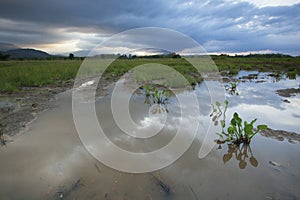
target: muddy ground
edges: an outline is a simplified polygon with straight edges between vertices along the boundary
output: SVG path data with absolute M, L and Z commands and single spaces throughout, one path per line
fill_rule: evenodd
M 50 108 L 50 102 L 56 98 L 58 94 L 64 92 L 73 88 L 74 84 L 74 80 L 70 80 L 65 82 L 60 85 L 49 85 L 41 87 L 23 87 L 20 91 L 14 92 L 0 92 L 0 118 L 1 116 L 0 125 L 0 140 L 8 142 L 12 140 L 12 137 L 21 134 L 25 131 L 28 124 L 33 120 L 34 120 L 37 114 Z M 107 94 L 107 86 L 111 84 L 114 80 L 114 77 L 109 80 L 101 80 L 98 85 L 96 95 L 101 95 L 102 96 Z M 79 85 L 86 82 L 95 79 L 90 77 L 89 79 L 85 79 L 75 82 Z
M 289 97 L 294 96 L 298 94 L 300 94 L 300 87 L 298 88 L 292 88 L 277 90 L 276 93 L 281 96 L 284 97 Z

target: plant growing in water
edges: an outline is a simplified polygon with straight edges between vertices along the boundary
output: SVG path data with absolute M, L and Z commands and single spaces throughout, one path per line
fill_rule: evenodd
M 242 122 L 244 121 L 239 117 L 238 113 L 235 112 L 232 119 L 231 119 L 229 127 L 227 129 L 227 134 L 224 130 L 225 126 L 225 123 L 221 123 L 222 127 L 222 133 L 220 134 L 221 133 L 218 134 L 224 141 L 231 142 L 237 145 L 241 144 L 242 143 L 248 144 L 252 141 L 251 140 L 256 134 L 262 130 L 263 130 L 267 129 L 267 125 L 259 125 L 254 128 L 254 123 L 258 120 L 256 119 L 252 120 L 249 124 L 247 121 Z
M 219 140 L 216 142 L 222 143 L 229 142 L 238 145 L 242 143 L 246 144 L 250 143 L 252 138 L 259 132 L 262 130 L 267 129 L 267 125 L 258 125 L 255 129 L 254 124 L 257 120 L 257 119 L 252 120 L 249 124 L 247 121 L 243 121 L 240 117 L 236 111 L 233 116 L 227 129 L 227 133 L 225 130 L 226 126 L 226 110 L 227 112 L 229 102 L 226 99 L 224 102 L 225 106 L 222 107 L 220 102 L 217 101 L 215 105 L 212 104 L 212 106 L 213 112 L 209 115 L 211 116 L 215 126 L 216 126 L 220 123 L 222 129 L 221 133 L 217 133 L 221 138 L 223 140 Z M 219 118 L 223 115 L 222 119 Z
M 168 95 L 166 90 L 160 90 L 156 87 L 153 92 L 152 95 L 153 99 L 153 103 L 158 104 L 166 104 L 168 100 L 167 95 L 168 97 Z
M 239 93 L 237 89 L 238 84 L 239 86 L 240 81 L 235 81 L 237 82 L 230 82 L 226 85 L 225 86 L 226 92 L 227 90 L 230 95 L 235 95 L 233 94 L 238 95 L 239 95 Z
M 159 104 L 164 105 L 168 103 L 168 99 L 169 93 L 164 89 L 160 89 L 157 87 L 153 85 L 151 85 L 147 84 L 149 85 L 144 85 L 142 88 L 144 92 L 145 98 L 145 103 L 147 104 L 151 104 L 151 100 L 153 104 Z
M 152 104 L 158 104 L 154 107 L 153 107 L 151 112 L 154 114 L 164 112 L 169 112 L 166 106 L 169 102 L 168 101 L 169 92 L 164 89 L 160 89 L 154 85 L 152 85 L 148 84 L 150 85 L 145 85 L 140 89 L 143 89 L 145 97 L 145 99 L 144 103 L 147 104 L 151 105 Z

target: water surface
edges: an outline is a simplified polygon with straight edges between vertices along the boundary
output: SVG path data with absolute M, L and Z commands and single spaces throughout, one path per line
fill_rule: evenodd
M 195 90 L 199 103 L 200 114 L 199 119 L 189 118 L 184 120 L 199 120 L 199 127 L 196 138 L 190 148 L 173 164 L 163 169 L 151 173 L 135 174 L 119 172 L 104 165 L 93 158 L 83 146 L 76 131 L 72 115 L 70 91 L 59 95 L 58 99 L 52 103 L 51 109 L 38 115 L 37 120 L 30 124 L 27 132 L 0 149 L 1 168 L 0 199 L 204 199 L 295 199 L 300 198 L 300 162 L 299 158 L 300 148 L 299 143 L 291 143 L 286 140 L 280 141 L 258 135 L 252 140 L 250 148 L 229 148 L 227 144 L 216 145 L 211 153 L 203 159 L 198 159 L 198 153 L 207 129 L 211 121 L 209 115 L 211 111 L 209 95 L 205 82 L 196 86 Z M 246 120 L 258 119 L 258 124 L 263 123 L 274 129 L 280 129 L 300 133 L 299 115 L 300 111 L 300 95 L 288 98 L 291 103 L 285 103 L 275 90 L 299 86 L 300 77 L 294 80 L 283 79 L 277 82 L 265 74 L 260 74 L 257 79 L 266 81 L 258 83 L 254 80 L 247 80 L 238 84 L 239 96 L 226 94 L 229 101 L 228 120 L 236 110 Z M 152 151 L 163 146 L 173 139 L 180 115 L 178 102 L 172 97 L 168 106 L 167 126 L 156 136 L 148 139 L 134 139 L 123 133 L 113 120 L 110 107 L 110 95 L 96 99 L 96 106 L 98 119 L 108 137 L 117 145 L 129 151 L 144 152 Z M 145 130 L 160 123 L 148 116 L 150 105 L 145 105 L 143 95 L 134 95 L 130 102 L 130 109 L 132 118 L 136 123 L 145 124 Z M 189 95 L 190 91 L 183 91 L 180 95 Z M 236 78 L 244 76 L 247 72 L 241 72 Z M 190 134 L 187 128 L 185 134 Z M 229 154 L 233 155 L 229 160 Z

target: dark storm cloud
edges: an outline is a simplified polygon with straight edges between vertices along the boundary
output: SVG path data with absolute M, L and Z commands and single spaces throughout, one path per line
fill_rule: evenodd
M 299 46 L 300 28 L 300 4 L 289 6 L 268 7 L 260 8 L 246 2 L 221 0 L 213 1 L 164 1 L 153 0 L 151 1 L 141 0 L 121 1 L 117 0 L 105 1 L 93 0 L 89 1 L 83 0 L 46 0 L 42 1 L 28 0 L 2 0 L 0 4 L 0 41 L 4 41 L 19 44 L 53 43 L 74 38 L 80 41 L 77 45 L 80 49 L 89 49 L 115 33 L 133 28 L 148 26 L 164 27 L 174 29 L 188 35 L 200 43 L 209 51 L 251 51 L 267 49 L 295 54 L 300 52 Z M 93 37 L 86 36 L 83 34 L 93 34 Z M 151 40 L 145 40 L 145 42 L 154 42 Z

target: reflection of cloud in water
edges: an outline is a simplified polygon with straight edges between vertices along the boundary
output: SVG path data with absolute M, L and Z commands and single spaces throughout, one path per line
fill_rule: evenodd
M 46 162 L 45 165 L 40 167 L 40 173 L 47 177 L 47 180 L 51 182 L 57 179 L 64 180 L 62 179 L 67 179 L 68 177 L 72 177 L 73 171 L 74 170 L 76 170 L 76 166 L 80 166 L 81 165 L 83 161 L 82 160 L 86 155 L 86 151 L 83 146 L 79 145 L 81 146 L 76 146 L 73 150 L 73 151 L 68 154 L 64 154 L 64 156 L 53 157 L 49 157 Z M 51 161 L 56 161 L 54 162 Z
M 163 117 L 159 117 L 162 115 L 158 115 L 158 116 L 145 117 L 144 119 L 140 121 L 140 125 L 142 125 L 137 128 L 138 129 L 142 131 L 147 131 L 149 129 L 153 130 L 152 129 L 156 130 L 160 128 L 164 124 L 165 120 L 165 118 Z
M 246 82 L 242 82 L 238 85 L 238 89 L 241 95 L 237 96 L 232 96 L 228 94 L 226 95 L 230 102 L 229 107 L 235 105 L 242 103 L 247 104 L 264 105 L 268 105 L 274 107 L 278 109 L 286 109 L 282 105 L 282 97 L 276 94 L 276 90 L 280 89 L 295 88 L 299 87 L 300 77 L 295 80 L 286 79 L 282 79 L 277 82 L 273 82 L 274 78 L 268 76 L 267 77 L 268 73 L 261 73 L 253 71 L 248 72 L 244 71 L 241 71 L 238 76 L 233 77 L 238 78 L 242 76 L 246 76 L 250 74 L 259 74 L 258 79 L 260 80 L 264 80 L 267 82 L 259 83 L 251 82 L 246 79 Z
M 300 113 L 300 99 L 293 99 L 290 104 L 284 103 L 281 102 L 280 108 L 281 107 L 284 109 L 279 109 L 270 105 L 262 105 L 240 104 L 236 106 L 229 109 L 227 113 L 228 118 L 230 119 L 236 110 L 241 115 L 243 119 L 250 120 L 255 118 L 259 118 L 257 124 L 266 124 L 270 127 L 274 129 L 282 129 L 290 131 L 299 132 L 299 119 L 294 116 L 295 113 Z

